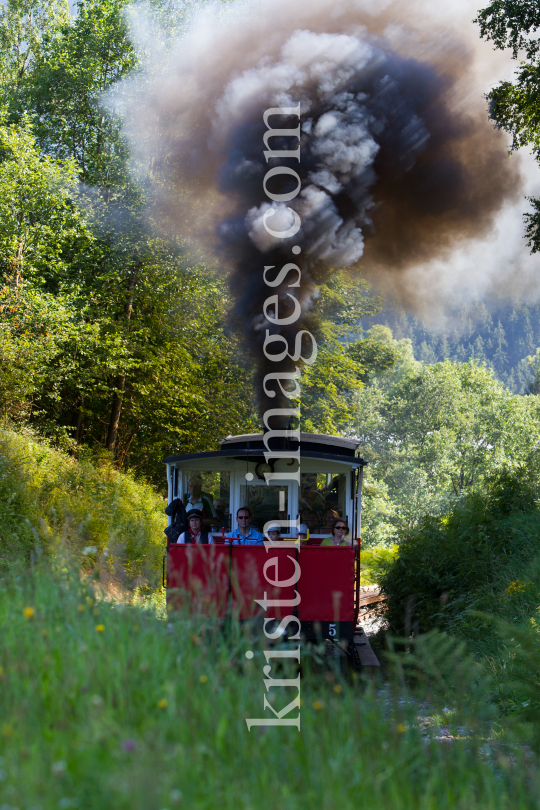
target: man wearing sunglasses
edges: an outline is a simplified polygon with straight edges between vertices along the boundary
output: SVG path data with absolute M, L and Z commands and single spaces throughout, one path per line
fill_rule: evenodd
M 238 528 L 232 531 L 229 536 L 235 538 L 233 545 L 239 544 L 244 545 L 263 545 L 264 541 L 264 536 L 255 529 L 251 527 L 252 513 L 250 507 L 240 507 L 237 512 L 236 519 L 237 517 Z

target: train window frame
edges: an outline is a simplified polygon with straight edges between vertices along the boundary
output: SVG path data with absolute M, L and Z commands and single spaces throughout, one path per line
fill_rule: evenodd
M 292 490 L 290 483 L 280 484 L 273 484 L 269 485 L 262 481 L 247 481 L 244 476 L 244 480 L 240 479 L 237 484 L 237 491 L 236 495 L 238 502 L 237 510 L 247 505 L 253 512 L 252 526 L 259 531 L 263 532 L 265 524 L 271 521 L 282 521 L 291 520 L 290 508 L 291 509 Z M 277 509 L 275 506 L 272 512 L 268 512 L 266 515 L 257 510 L 257 506 L 250 502 L 245 502 L 246 498 L 242 496 L 242 491 L 256 488 L 263 492 L 263 499 L 265 494 L 271 499 L 276 490 L 284 492 L 286 496 L 283 503 L 284 509 L 279 511 L 280 502 L 278 493 L 277 497 Z M 291 534 L 285 525 L 282 529 L 283 536 Z
M 233 471 L 229 469 L 217 469 L 212 470 L 186 467 L 178 470 L 179 472 L 175 497 L 180 497 L 185 506 L 186 504 L 189 480 L 193 477 L 201 478 L 202 484 L 201 497 L 213 496 L 211 504 L 213 514 L 205 517 L 204 523 L 215 533 L 224 528 L 229 531 L 232 522 L 231 509 L 233 501 L 232 495 Z M 214 504 L 217 499 L 226 501 L 226 508 L 222 514 L 217 513 Z M 208 490 L 214 488 L 217 492 L 216 485 L 220 491 L 216 498 L 215 492 L 208 492 Z M 211 480 L 217 478 L 217 484 Z
M 331 532 L 331 525 L 333 520 L 339 518 L 347 521 L 348 493 L 348 482 L 349 478 L 346 472 L 317 471 L 301 472 L 298 496 L 298 509 L 300 522 L 307 524 L 311 536 L 328 536 Z M 307 492 L 314 492 L 320 495 L 309 499 L 305 497 Z M 329 493 L 334 489 L 335 493 L 330 501 Z M 315 513 L 319 519 L 315 522 L 314 517 Z

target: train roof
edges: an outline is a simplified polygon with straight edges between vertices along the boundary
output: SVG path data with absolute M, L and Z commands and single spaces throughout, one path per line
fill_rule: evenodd
M 291 430 L 290 435 L 282 440 L 280 449 L 300 449 L 300 457 L 334 461 L 347 462 L 356 466 L 364 466 L 367 462 L 356 455 L 361 443 L 356 439 L 322 434 L 308 433 L 300 433 L 300 444 Z M 254 433 L 227 437 L 219 442 L 221 449 L 216 451 L 183 454 L 166 457 L 163 463 L 173 463 L 202 458 L 215 458 L 224 457 L 240 459 L 250 458 L 254 460 L 258 457 L 264 458 L 264 453 L 268 451 L 263 442 L 263 433 Z M 274 440 L 273 448 L 278 449 Z

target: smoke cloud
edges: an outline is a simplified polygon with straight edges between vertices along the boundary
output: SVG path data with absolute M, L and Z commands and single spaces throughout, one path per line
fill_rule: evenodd
M 253 6 L 210 7 L 195 16 L 187 32 L 164 61 L 149 62 L 147 72 L 124 86 L 133 149 L 160 179 L 152 216 L 162 230 L 181 234 L 227 269 L 249 344 L 261 359 L 261 337 L 267 325 L 261 311 L 270 289 L 263 283 L 263 266 L 279 267 L 296 260 L 302 270 L 302 286 L 297 292 L 303 311 L 303 325 L 314 328 L 309 315 L 316 280 L 340 267 L 356 267 L 404 303 L 418 307 L 426 300 L 425 287 L 436 289 L 442 261 L 466 240 L 489 236 L 499 212 L 520 194 L 522 184 L 517 159 L 508 160 L 506 139 L 488 120 L 485 101 L 471 79 L 477 74 L 477 53 L 451 23 L 439 24 L 415 4 L 355 2 L 339 0 L 268 0 Z M 271 107 L 294 107 L 301 105 L 300 161 L 265 158 L 263 113 Z M 290 201 L 269 202 L 262 183 L 268 169 L 281 165 L 295 169 L 302 181 L 300 194 Z M 270 178 L 267 187 L 274 196 L 292 194 L 298 184 L 294 176 Z M 278 232 L 293 226 L 293 211 L 301 217 L 302 229 L 289 239 L 273 238 L 263 224 Z M 271 127 L 294 128 L 299 124 L 295 116 L 274 116 Z M 295 149 L 298 140 L 273 137 L 270 149 Z M 291 311 L 284 288 L 278 288 L 287 311 Z M 284 335 L 297 333 L 297 325 L 280 329 Z M 141 33 L 146 26 L 140 13 L 135 27 Z M 296 244 L 302 249 L 297 260 L 290 251 Z

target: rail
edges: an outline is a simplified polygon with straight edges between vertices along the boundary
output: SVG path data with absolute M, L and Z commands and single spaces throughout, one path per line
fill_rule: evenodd
M 359 590 L 358 602 L 357 606 L 358 610 L 358 621 L 376 613 L 377 611 L 377 605 L 386 601 L 386 597 L 382 594 L 379 586 L 361 586 Z

